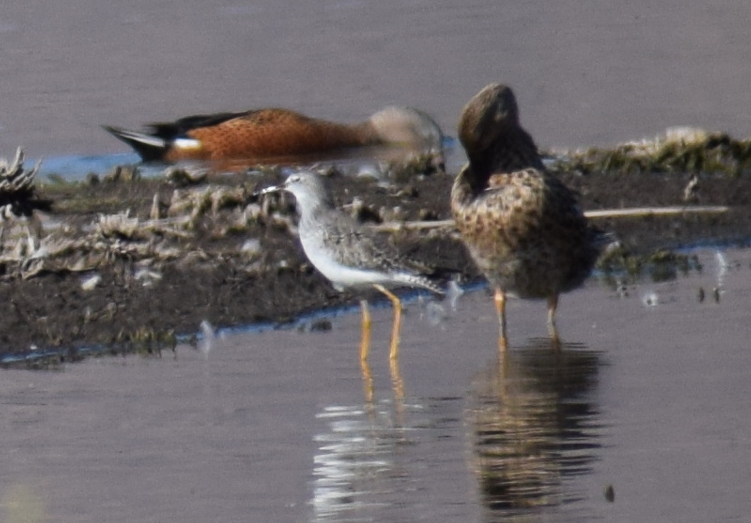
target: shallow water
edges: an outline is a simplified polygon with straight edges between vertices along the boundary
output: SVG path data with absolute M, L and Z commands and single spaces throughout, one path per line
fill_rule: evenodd
M 0 387 L 0 423 L 4 452 L 0 494 L 6 521 L 23 521 L 18 514 L 46 514 L 50 521 L 348 521 L 694 521 L 745 520 L 751 507 L 747 492 L 751 474 L 751 401 L 747 385 L 751 364 L 746 306 L 751 295 L 751 251 L 731 249 L 720 258 L 715 251 L 700 252 L 703 270 L 667 283 L 629 285 L 625 297 L 596 280 L 563 298 L 558 322 L 565 342 L 561 354 L 551 352 L 545 339 L 544 303 L 510 301 L 509 318 L 512 350 L 501 360 L 497 355 L 497 329 L 491 298 L 481 291 L 465 295 L 445 320 L 433 327 L 418 302 L 408 307 L 403 330 L 399 372 L 390 372 L 386 357 L 391 310 L 375 309 L 371 359 L 372 385 L 362 378 L 357 358 L 359 315 L 335 317 L 331 332 L 275 331 L 215 338 L 207 356 L 184 345 L 156 360 L 137 357 L 91 359 L 56 372 L 5 371 Z M 614 489 L 614 503 L 604 497 L 609 485 Z M 706 290 L 706 300 L 697 300 L 699 287 Z M 714 301 L 712 289 L 719 286 L 719 304 Z

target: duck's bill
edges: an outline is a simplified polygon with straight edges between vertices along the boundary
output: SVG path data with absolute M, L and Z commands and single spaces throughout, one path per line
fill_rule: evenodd
M 281 190 L 285 189 L 281 186 L 272 186 L 256 191 L 253 194 L 257 196 L 275 192 L 283 191 Z

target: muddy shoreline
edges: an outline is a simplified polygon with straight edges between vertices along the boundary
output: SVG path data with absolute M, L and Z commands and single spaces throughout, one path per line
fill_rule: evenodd
M 91 176 L 86 182 L 37 184 L 34 201 L 45 203 L 45 209 L 35 210 L 31 225 L 38 243 L 13 258 L 7 230 L 1 287 L 4 298 L 0 304 L 0 355 L 21 354 L 53 348 L 66 348 L 48 362 L 67 361 L 78 358 L 77 347 L 106 346 L 110 352 L 158 352 L 173 346 L 178 336 L 194 334 L 204 319 L 217 328 L 263 322 L 285 323 L 313 309 L 357 302 L 361 296 L 337 292 L 306 261 L 294 233 L 293 202 L 288 198 L 260 201 L 253 191 L 282 180 L 284 168 L 255 168 L 231 175 L 211 175 L 194 182 L 177 175 L 157 180 L 139 178 L 129 166 L 107 177 Z M 728 213 L 598 219 L 598 227 L 616 233 L 622 247 L 601 263 L 601 269 L 614 287 L 641 277 L 668 278 L 698 267 L 670 250 L 699 243 L 745 244 L 751 236 L 751 177 L 725 173 L 694 175 L 683 172 L 586 172 L 578 169 L 557 172 L 563 181 L 579 192 L 584 210 L 687 204 L 687 186 L 691 184 L 691 204 L 732 206 Z M 449 219 L 448 198 L 454 174 L 436 170 L 430 160 L 391 165 L 383 179 L 329 172 L 337 203 L 368 223 Z M 459 271 L 463 282 L 477 280 L 479 276 L 452 229 L 436 229 L 425 232 L 402 230 L 391 234 L 395 243 L 416 258 Z M 19 242 L 28 241 L 17 230 Z

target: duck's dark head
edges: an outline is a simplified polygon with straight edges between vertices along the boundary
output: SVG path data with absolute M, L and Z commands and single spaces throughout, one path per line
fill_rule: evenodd
M 467 103 L 462 112 L 458 128 L 460 140 L 471 159 L 474 155 L 481 154 L 494 144 L 503 133 L 519 127 L 519 116 L 516 98 L 511 88 L 503 84 L 495 83 L 485 87 Z
M 533 139 L 520 125 L 518 108 L 514 92 L 506 85 L 495 83 L 487 86 L 471 99 L 462 112 L 458 130 L 459 138 L 467 153 L 469 161 L 468 176 L 474 177 L 473 187 L 482 187 L 486 179 L 493 173 L 508 172 L 530 168 L 542 169 L 543 165 Z

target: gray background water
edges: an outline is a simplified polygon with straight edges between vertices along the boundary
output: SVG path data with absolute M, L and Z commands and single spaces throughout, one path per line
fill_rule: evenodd
M 32 156 L 113 153 L 127 149 L 97 127 L 102 124 L 136 127 L 148 121 L 169 120 L 192 113 L 281 106 L 318 116 L 355 122 L 390 103 L 414 105 L 432 113 L 451 135 L 463 104 L 489 81 L 505 81 L 517 90 L 524 123 L 543 146 L 581 146 L 650 137 L 673 125 L 695 125 L 747 135 L 751 132 L 751 89 L 750 34 L 751 6 L 741 1 L 719 3 L 637 0 L 612 7 L 580 0 L 511 2 L 425 0 L 368 2 L 361 0 L 323 0 L 315 2 L 163 1 L 102 2 L 97 0 L 5 1 L 0 9 L 0 70 L 4 74 L 0 87 L 0 142 L 6 150 L 22 144 Z
M 111 522 L 358 521 L 745 521 L 751 508 L 751 421 L 748 251 L 725 252 L 726 265 L 711 251 L 703 253 L 704 273 L 668 284 L 639 284 L 623 299 L 595 281 L 562 299 L 559 321 L 566 349 L 558 359 L 535 339 L 546 335 L 541 303 L 512 301 L 509 308 L 512 354 L 500 364 L 495 353 L 497 329 L 490 298 L 479 292 L 463 300 L 456 314 L 432 328 L 413 305 L 405 319 L 401 368 L 404 398 L 396 393 L 385 361 L 390 311 L 376 313 L 372 356 L 374 400 L 367 402 L 356 356 L 359 322 L 356 314 L 335 319 L 333 333 L 268 333 L 219 339 L 208 357 L 181 346 L 177 359 L 94 359 L 56 373 L 4 372 L 0 384 L 0 432 L 3 460 L 0 475 L 1 521 Z M 365 2 L 352 0 L 313 3 L 24 1 L 4 3 L 0 10 L 2 63 L 0 140 L 7 154 L 20 144 L 33 156 L 114 153 L 125 149 L 97 127 L 102 123 L 128 126 L 200 112 L 280 105 L 323 117 L 355 122 L 388 103 L 406 103 L 430 111 L 451 134 L 462 105 L 487 82 L 502 80 L 516 88 L 525 125 L 544 146 L 578 146 L 651 136 L 672 125 L 696 125 L 749 134 L 749 7 L 743 1 L 718 5 L 633 2 L 608 10 L 593 2 Z M 698 287 L 723 289 L 721 303 L 696 301 Z M 603 496 L 608 484 L 615 488 L 614 504 Z

